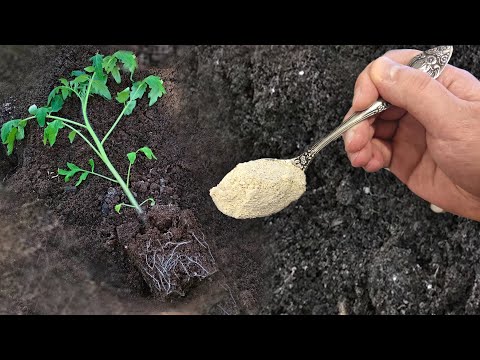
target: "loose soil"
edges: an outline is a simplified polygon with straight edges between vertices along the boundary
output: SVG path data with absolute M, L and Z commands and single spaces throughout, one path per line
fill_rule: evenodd
M 111 209 L 122 197 L 121 190 L 94 176 L 76 189 L 55 176 L 56 169 L 71 161 L 84 167 L 92 153 L 79 140 L 70 145 L 65 133 L 52 148 L 43 146 L 41 130 L 29 124 L 27 135 L 12 157 L 6 157 L 4 146 L 0 151 L 0 212 L 0 313 L 158 313 L 172 311 L 188 313 L 229 314 L 252 313 L 277 314 L 433 314 L 480 313 L 480 224 L 448 214 L 433 214 L 427 204 L 412 194 L 387 171 L 371 174 L 349 167 L 341 141 L 329 145 L 307 171 L 307 191 L 299 201 L 278 214 L 262 219 L 238 221 L 218 212 L 207 191 L 238 163 L 265 157 L 290 158 L 338 125 L 349 107 L 356 75 L 372 60 L 394 46 L 147 46 L 126 46 L 137 52 L 141 67 L 136 79 L 155 73 L 164 79 L 168 94 L 150 109 L 144 100 L 130 118 L 125 119 L 108 142 L 107 150 L 121 174 L 127 171 L 126 153 L 147 144 L 159 158 L 154 163 L 140 157 L 133 170 L 132 189 L 140 200 L 154 195 L 158 205 L 148 210 L 149 226 L 142 232 L 131 209 L 118 215 Z M 29 104 L 43 104 L 58 78 L 85 65 L 86 59 L 98 50 L 108 53 L 116 46 L 5 46 L 0 51 L 0 122 L 25 115 Z M 105 133 L 121 106 L 92 97 L 89 114 L 97 132 Z M 451 63 L 480 76 L 479 47 L 457 45 Z M 163 264 L 174 271 L 167 297 L 155 261 L 168 260 L 172 254 L 179 261 Z M 62 112 L 65 117 L 80 118 L 77 102 L 69 101 Z M 204 270 L 190 261 L 187 268 L 187 256 L 202 264 Z M 187 243 L 175 249 L 173 243 Z M 99 172 L 106 170 L 97 161 Z

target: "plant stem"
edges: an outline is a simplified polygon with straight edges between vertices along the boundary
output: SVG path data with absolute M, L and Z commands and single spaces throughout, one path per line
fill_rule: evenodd
M 80 127 L 85 128 L 87 127 L 83 124 L 67 119 L 60 117 L 49 115 L 46 116 L 46 117 L 51 119 L 63 121 L 63 122 L 68 123 L 72 125 L 73 125 Z
M 95 172 L 90 171 L 86 170 L 83 171 L 93 175 L 100 177 L 115 183 L 118 183 L 118 181 L 114 179 L 108 177 Z
M 128 106 L 133 100 L 129 100 L 124 107 L 122 111 L 112 126 L 102 140 L 101 142 L 102 146 L 104 143 L 110 135 L 114 130 L 117 125 L 120 121 L 124 114 Z M 138 92 L 141 86 L 139 86 L 133 95 L 130 95 L 130 99 L 135 98 L 135 96 Z
M 94 145 L 78 130 L 71 126 L 67 124 L 64 124 L 65 126 L 73 131 L 81 137 L 94 151 L 97 155 L 98 156 L 101 158 L 101 154 L 100 153 Z
M 127 183 L 126 181 L 127 187 L 129 187 L 129 183 L 131 170 L 132 165 L 130 162 L 129 164 L 127 178 Z
M 99 156 L 111 173 L 120 186 L 130 202 L 142 219 L 143 219 L 144 212 L 141 208 L 133 195 L 124 181 L 115 168 L 112 164 L 107 155 L 103 146 L 90 124 L 87 114 L 87 109 L 88 99 L 92 84 L 95 74 L 92 74 L 87 91 L 85 95 L 84 100 L 82 100 L 82 111 L 85 122 L 86 127 L 93 140 L 97 147 L 97 149 L 100 154 Z

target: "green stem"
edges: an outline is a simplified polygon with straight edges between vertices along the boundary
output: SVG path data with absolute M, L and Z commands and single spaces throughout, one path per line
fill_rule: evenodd
M 118 183 L 118 181 L 114 179 L 108 177 L 95 172 L 90 171 L 81 169 L 83 170 L 83 171 L 88 173 L 105 179 L 115 183 Z
M 59 89 L 63 88 L 73 91 L 80 100 L 81 100 L 81 97 L 77 91 L 72 88 L 71 88 L 67 86 L 59 86 L 56 88 L 61 88 Z
M 124 114 L 128 106 L 133 100 L 129 100 L 124 107 L 122 111 L 112 126 L 102 140 L 101 143 L 103 145 L 107 139 L 114 130 L 116 126 L 117 126 Z M 141 84 L 134 93 L 130 95 L 130 99 L 135 98 L 135 97 L 139 90 L 141 86 Z
M 84 128 L 86 128 L 86 126 L 80 123 L 67 119 L 60 117 L 49 115 L 45 116 L 50 119 L 59 120 L 69 124 Z
M 94 151 L 97 155 L 98 156 L 101 158 L 101 154 L 100 153 L 92 143 L 77 129 L 67 124 L 64 124 L 65 126 L 73 131 L 81 137 Z
M 132 164 L 130 163 L 129 165 L 127 177 L 127 183 L 126 181 L 127 187 L 129 187 L 129 183 L 131 170 Z
M 85 122 L 86 127 L 94 142 L 95 143 L 100 154 L 99 156 L 111 173 L 120 186 L 130 202 L 140 216 L 142 216 L 144 213 L 133 195 L 124 181 L 115 168 L 112 164 L 107 155 L 103 146 L 90 124 L 87 114 L 87 109 L 88 99 L 92 84 L 95 74 L 92 74 L 84 100 L 82 102 L 82 111 Z

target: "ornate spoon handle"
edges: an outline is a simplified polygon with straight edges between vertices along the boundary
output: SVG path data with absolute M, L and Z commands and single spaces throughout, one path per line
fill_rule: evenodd
M 317 142 L 301 155 L 291 160 L 298 167 L 305 171 L 313 159 L 322 149 L 335 140 L 348 130 L 363 121 L 388 109 L 392 105 L 380 98 L 364 111 L 355 113 L 347 119 L 331 133 L 323 139 Z M 450 59 L 453 50 L 453 46 L 441 46 L 423 52 L 416 56 L 409 62 L 408 66 L 418 69 L 428 74 L 435 79 L 440 75 Z

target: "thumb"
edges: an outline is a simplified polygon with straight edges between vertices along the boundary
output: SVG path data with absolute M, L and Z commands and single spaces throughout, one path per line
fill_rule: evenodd
M 452 118 L 458 117 L 459 99 L 456 97 L 441 84 L 422 71 L 398 63 L 385 56 L 383 56 L 373 62 L 370 71 L 370 76 L 380 95 L 384 99 L 394 105 L 404 109 L 412 115 L 430 132 L 436 132 L 441 131 L 442 126 L 447 125 L 452 122 Z

